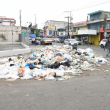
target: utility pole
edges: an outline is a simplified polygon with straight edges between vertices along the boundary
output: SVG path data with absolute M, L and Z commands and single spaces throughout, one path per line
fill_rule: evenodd
M 64 11 L 68 13 L 69 12 L 70 12 L 70 40 L 71 38 L 71 34 L 72 36 L 71 31 L 71 20 L 73 20 L 72 16 L 71 18 L 71 13 L 72 11 Z M 69 28 L 68 31 L 69 33 Z M 69 18 L 68 17 L 68 19 L 69 19 Z M 69 21 L 68 22 L 69 24 Z M 69 27 L 69 26 L 68 25 L 68 27 Z M 69 35 L 69 34 L 68 33 L 68 35 Z
M 20 11 L 20 27 L 21 25 L 21 9 Z
M 69 16 L 64 18 L 68 18 L 68 37 L 69 35 L 69 19 L 70 17 Z
M 70 40 L 71 38 L 71 10 L 70 12 Z
M 105 15 L 104 22 L 104 36 L 106 40 L 107 35 L 106 31 L 107 19 L 107 15 Z
M 36 14 L 34 14 L 35 16 L 35 27 L 36 25 Z M 36 32 L 35 30 L 35 34 L 36 36 Z

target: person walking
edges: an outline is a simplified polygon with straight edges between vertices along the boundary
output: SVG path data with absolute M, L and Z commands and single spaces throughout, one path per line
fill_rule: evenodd
M 110 55 L 110 38 L 109 38 L 105 45 L 104 50 L 105 52 L 105 47 L 107 49 L 107 53 L 106 57 L 110 58 L 108 57 L 110 57 L 109 53 Z

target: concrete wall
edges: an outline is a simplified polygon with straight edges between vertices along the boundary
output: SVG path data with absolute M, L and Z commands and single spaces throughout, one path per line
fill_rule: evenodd
M 1 34 L 5 35 L 7 40 L 4 41 L 1 37 L 0 40 L 0 42 L 12 42 L 12 29 L 13 31 L 13 42 L 16 42 L 14 41 L 19 40 L 19 35 L 21 32 L 21 27 L 19 26 L 0 26 L 0 34 Z

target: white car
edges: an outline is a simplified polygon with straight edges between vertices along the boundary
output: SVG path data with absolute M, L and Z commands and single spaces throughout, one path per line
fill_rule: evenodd
M 107 39 L 102 39 L 99 45 L 101 48 L 105 48 L 104 47 L 107 41 Z
M 73 45 L 78 45 L 79 42 L 75 39 L 65 39 L 64 42 L 64 44 Z
M 58 38 L 54 38 L 54 42 L 57 42 L 58 43 L 60 39 Z

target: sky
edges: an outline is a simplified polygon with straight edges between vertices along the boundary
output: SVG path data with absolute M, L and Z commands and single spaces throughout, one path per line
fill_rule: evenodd
M 34 26 L 35 22 L 35 13 L 36 15 L 36 23 L 38 24 L 38 28 L 41 29 L 43 28 L 44 24 L 47 20 L 65 21 L 68 21 L 66 17 L 70 15 L 71 14 L 65 11 L 72 11 L 71 16 L 72 14 L 73 19 L 72 22 L 74 23 L 84 21 L 88 20 L 87 19 L 87 14 L 98 10 L 110 11 L 110 0 L 2 0 L 0 3 L 1 3 L 0 8 L 0 16 L 6 16 L 8 18 L 14 18 L 16 21 L 16 25 L 19 26 L 20 26 L 20 18 L 19 20 L 20 12 L 21 9 L 21 18 L 22 26 L 28 26 L 31 21 Z

